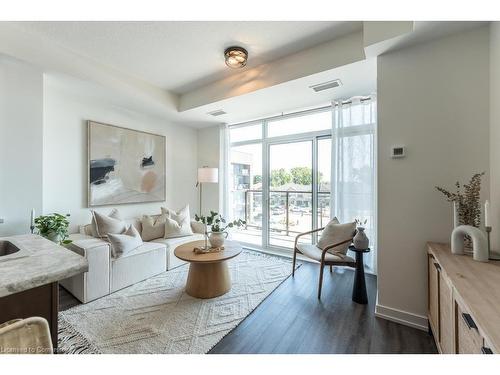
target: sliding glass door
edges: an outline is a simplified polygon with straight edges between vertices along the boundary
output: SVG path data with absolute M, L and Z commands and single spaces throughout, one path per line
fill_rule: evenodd
M 228 160 L 228 182 L 225 192 L 228 219 L 243 218 L 248 224 L 243 228 L 234 230 L 232 234 L 235 239 L 254 247 L 271 248 L 292 251 L 294 241 L 297 234 L 325 226 L 334 215 L 342 222 L 349 222 L 355 219 L 367 220 L 367 232 L 371 236 L 373 249 L 376 245 L 375 184 L 375 160 L 374 141 L 376 121 L 376 102 L 371 97 L 360 100 L 346 101 L 330 107 L 271 118 L 229 127 Z M 314 234 L 301 238 L 304 242 L 315 243 L 318 237 Z M 366 262 L 372 271 L 376 263 L 368 257 Z
M 296 235 L 300 233 L 310 231 L 313 225 L 313 144 L 312 140 L 269 144 L 269 158 L 268 181 L 269 185 L 268 200 L 268 245 L 288 248 L 292 248 Z M 305 236 L 300 240 L 311 242 L 311 236 Z

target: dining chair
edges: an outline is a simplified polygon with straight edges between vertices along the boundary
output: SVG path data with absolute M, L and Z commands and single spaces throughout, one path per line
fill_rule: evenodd
M 333 266 L 346 266 L 354 268 L 356 267 L 356 260 L 342 253 L 336 252 L 329 252 L 333 249 L 340 245 L 349 244 L 353 241 L 353 236 L 327 246 L 322 249 L 315 244 L 307 243 L 299 243 L 300 237 L 322 231 L 325 227 L 320 228 L 298 234 L 295 238 L 293 260 L 292 277 L 294 276 L 297 253 L 299 253 L 307 257 L 320 263 L 319 283 L 318 290 L 318 299 L 321 299 L 321 295 L 323 279 L 323 274 L 324 266 L 330 266 L 330 272 L 333 272 Z

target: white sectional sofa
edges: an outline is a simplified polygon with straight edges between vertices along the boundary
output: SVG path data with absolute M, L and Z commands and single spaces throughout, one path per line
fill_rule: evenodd
M 66 247 L 83 256 L 89 261 L 89 271 L 61 281 L 61 285 L 75 296 L 80 302 L 86 303 L 166 271 L 186 263 L 175 257 L 174 250 L 178 245 L 188 242 L 203 239 L 203 229 L 198 222 L 192 221 L 191 226 L 194 235 L 182 237 L 165 239 L 161 238 L 146 242 L 136 249 L 118 258 L 113 258 L 110 243 L 102 239 L 91 236 L 87 225 L 80 228 L 80 233 L 69 235 L 73 242 Z M 141 234 L 142 227 L 139 219 L 124 220 L 135 226 Z

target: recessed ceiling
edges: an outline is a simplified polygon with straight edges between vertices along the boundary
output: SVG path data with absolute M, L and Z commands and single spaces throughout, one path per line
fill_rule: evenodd
M 237 21 L 233 22 L 65 22 L 14 22 L 17 26 L 48 39 L 71 51 L 148 82 L 153 85 L 178 94 L 184 93 L 239 72 L 227 68 L 224 62 L 223 50 L 230 45 L 239 45 L 247 49 L 249 53 L 248 65 L 243 69 L 250 69 L 262 64 L 336 38 L 362 28 L 362 22 L 332 22 L 292 21 L 264 22 Z

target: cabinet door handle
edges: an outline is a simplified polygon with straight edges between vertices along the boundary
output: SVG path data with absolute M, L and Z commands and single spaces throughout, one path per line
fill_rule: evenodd
M 486 347 L 482 346 L 484 347 L 481 347 L 481 353 L 484 354 L 493 354 L 492 350 L 490 348 Z
M 433 263 L 435 267 L 437 270 L 441 270 L 441 266 L 437 263 Z
M 477 327 L 474 321 L 470 315 L 471 314 L 466 313 L 462 313 L 462 317 L 466 324 L 469 329 L 477 329 Z

